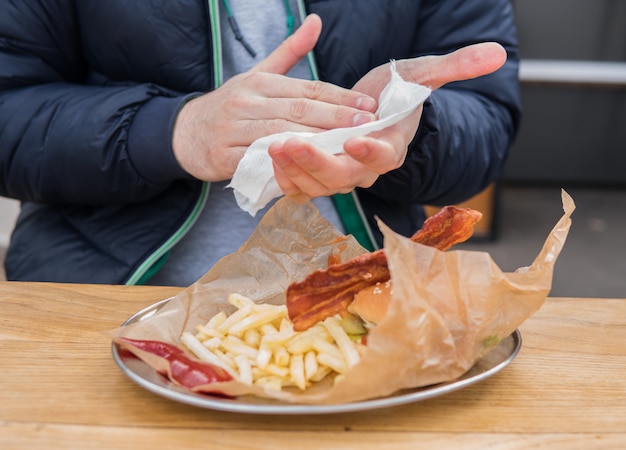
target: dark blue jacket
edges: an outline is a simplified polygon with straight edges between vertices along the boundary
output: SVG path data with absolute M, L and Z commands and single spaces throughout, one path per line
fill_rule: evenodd
M 7 254 L 6 269 L 8 279 L 104 283 L 138 283 L 149 274 L 195 218 L 206 194 L 206 185 L 187 176 L 174 159 L 171 147 L 172 127 L 178 110 L 190 94 L 209 91 L 215 87 L 211 11 L 217 0 L 54 0 L 1 0 L 0 5 L 0 195 L 20 199 L 24 204 Z M 422 204 L 444 205 L 459 202 L 480 191 L 498 176 L 520 120 L 517 41 L 512 5 L 508 0 L 306 0 L 306 10 L 322 16 L 323 30 L 315 51 L 320 79 L 349 88 L 372 68 L 394 59 L 444 53 L 481 41 L 499 41 L 508 51 L 508 63 L 495 74 L 447 86 L 435 92 L 426 103 L 421 124 L 403 167 L 381 177 L 371 188 L 357 190 L 361 205 L 370 223 L 375 214 L 399 233 L 410 235 L 423 222 Z

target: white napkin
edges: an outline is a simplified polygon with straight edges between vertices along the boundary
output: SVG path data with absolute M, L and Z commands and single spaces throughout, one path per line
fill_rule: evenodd
M 388 127 L 405 118 L 426 100 L 432 91 L 428 87 L 404 81 L 397 72 L 394 61 L 390 63 L 391 79 L 380 95 L 378 109 L 376 113 L 378 120 L 355 127 L 345 128 L 339 128 L 319 133 L 301 132 L 286 132 L 270 135 L 259 139 L 252 143 L 241 160 L 228 187 L 233 188 L 236 200 L 240 208 L 248 212 L 253 216 L 273 199 L 283 195 L 275 179 L 271 159 L 268 153 L 268 149 L 271 143 L 298 136 L 305 139 L 317 147 L 331 154 L 337 154 L 343 152 L 343 143 L 348 139 L 355 136 L 362 136 Z

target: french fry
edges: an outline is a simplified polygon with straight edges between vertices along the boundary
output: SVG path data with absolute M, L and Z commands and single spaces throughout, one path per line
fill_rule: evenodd
M 323 339 L 317 339 L 312 340 L 312 346 L 313 350 L 320 354 L 326 354 L 333 357 L 337 359 L 342 359 L 343 355 L 340 349 L 335 345 Z
M 264 324 L 260 327 L 260 331 L 263 336 L 270 335 L 277 333 L 279 331 L 273 324 L 269 323 L 265 324 Z
M 220 311 L 212 317 L 209 321 L 205 326 L 208 329 L 215 329 L 224 322 L 227 317 L 226 313 L 224 311 Z
M 199 358 L 222 367 L 242 383 L 259 386 L 268 389 L 279 389 L 292 386 L 304 391 L 311 383 L 316 383 L 331 375 L 341 376 L 360 360 L 356 345 L 341 327 L 339 319 L 334 316 L 302 332 L 294 331 L 285 306 L 254 303 L 251 299 L 239 294 L 231 294 L 227 301 L 237 309 L 229 316 L 223 311 L 216 314 L 205 324 L 198 326 L 196 335 L 185 332 L 180 340 Z
M 258 350 L 248 345 L 237 337 L 229 335 L 225 338 L 222 341 L 221 347 L 225 349 L 226 351 L 235 355 L 244 355 L 251 359 L 256 359 L 258 355 Z
M 292 328 L 285 328 L 279 331 L 264 335 L 261 339 L 261 345 L 264 345 L 268 347 L 275 347 L 283 345 L 290 339 L 294 337 L 295 333 Z
M 344 356 L 349 368 L 359 363 L 360 357 L 353 342 L 343 328 L 340 326 L 339 321 L 336 317 L 329 317 L 323 321 L 322 324 L 333 338 Z
M 249 315 L 236 323 L 231 325 L 228 330 L 228 333 L 237 336 L 241 336 L 243 332 L 248 331 L 246 330 L 257 328 L 266 323 L 270 323 L 279 318 L 284 317 L 287 313 L 286 306 L 260 311 L 258 313 Z
M 302 354 L 295 354 L 290 359 L 289 371 L 291 379 L 293 380 L 297 387 L 303 390 L 306 388 L 306 381 L 304 369 L 304 359 Z
M 202 345 L 208 349 L 213 350 L 211 349 L 216 349 L 220 347 L 222 340 L 221 338 L 217 337 L 212 337 L 202 341 Z M 200 336 L 196 336 L 197 339 L 200 340 Z
M 328 367 L 338 373 L 343 374 L 347 372 L 348 366 L 345 360 L 336 357 L 325 353 L 321 353 L 317 355 L 317 359 L 319 363 Z
M 237 365 L 237 369 L 239 373 L 239 380 L 243 383 L 251 385 L 253 383 L 252 368 L 248 360 L 247 356 L 240 354 L 234 357 L 235 364 Z
M 202 345 L 202 343 L 194 336 L 190 333 L 186 332 L 182 336 L 181 338 L 183 342 L 196 356 L 202 360 L 210 363 L 220 367 L 224 369 L 233 376 L 234 374 L 230 365 L 226 363 L 212 352 Z
M 333 371 L 330 367 L 323 365 L 318 365 L 318 369 L 316 373 L 311 377 L 310 381 L 313 382 L 319 382 L 321 381 Z
M 273 354 L 274 360 L 277 365 L 282 366 L 288 366 L 289 364 L 290 354 L 285 347 L 278 347 L 274 349 Z
M 199 338 L 203 337 L 206 339 L 214 337 L 221 338 L 224 336 L 223 333 L 219 332 L 216 328 L 210 328 L 206 325 L 202 325 L 197 327 L 197 335 L 195 335 Z
M 286 315 L 281 319 L 279 327 L 279 332 L 285 332 L 289 331 L 293 332 L 293 325 L 289 319 L 288 316 L 288 310 Z
M 264 372 L 267 374 L 273 375 L 277 376 L 281 378 L 286 378 L 289 374 L 289 370 L 288 368 L 283 366 L 279 366 L 275 364 L 269 364 L 264 368 Z
M 282 382 L 282 378 L 279 377 L 269 376 L 258 377 L 254 382 L 254 384 L 265 388 L 276 390 L 281 390 L 283 385 Z
M 243 335 L 243 339 L 246 344 L 251 346 L 254 347 L 258 347 L 260 344 L 261 339 L 261 335 L 258 329 L 247 329 Z
M 219 359 L 229 367 L 234 370 L 238 369 L 237 368 L 236 364 L 232 357 L 221 350 L 220 349 L 216 349 L 212 351 Z
M 225 319 L 220 325 L 216 327 L 216 330 L 223 334 L 227 334 L 231 327 L 232 326 L 247 317 L 251 313 L 252 309 L 252 305 L 246 305 L 236 311 Z
M 316 325 L 303 332 L 299 332 L 287 345 L 288 351 L 291 353 L 305 353 L 313 349 L 315 341 L 323 341 L 330 342 L 332 339 L 325 329 L 319 325 Z
M 318 370 L 319 366 L 317 361 L 317 357 L 316 352 L 312 351 L 308 351 L 304 356 L 304 372 L 306 380 L 311 380 Z
M 262 345 L 261 345 L 258 352 L 257 357 L 257 367 L 261 368 L 262 369 L 266 368 L 270 361 L 273 355 L 273 353 L 271 349 L 266 346 Z
M 227 302 L 239 309 L 241 309 L 245 306 L 249 306 L 247 305 L 253 306 L 254 302 L 249 298 L 243 295 L 237 293 L 233 293 L 228 296 Z

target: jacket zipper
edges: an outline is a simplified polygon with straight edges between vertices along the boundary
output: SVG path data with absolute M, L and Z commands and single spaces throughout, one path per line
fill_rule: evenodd
M 192 211 L 180 228 L 173 233 L 168 240 L 149 256 L 145 260 L 126 281 L 126 285 L 142 284 L 163 264 L 168 253 L 182 238 L 197 220 L 207 200 L 210 186 L 209 182 L 203 182 L 200 195 Z M 346 194 L 337 194 L 332 198 L 347 233 L 352 234 L 363 247 L 371 251 L 378 247 L 374 236 L 365 216 L 356 191 Z M 210 28 L 213 46 L 212 51 L 214 83 L 214 88 L 218 88 L 223 81 L 221 33 L 219 15 L 218 0 L 207 0 Z M 318 80 L 319 76 L 313 52 L 309 52 L 307 58 L 311 79 Z M 304 21 L 306 14 L 304 0 L 297 0 L 300 22 Z
M 208 197 L 209 188 L 209 184 L 205 182 L 202 185 L 200 195 L 191 212 L 184 222 L 168 239 L 168 240 L 150 255 L 143 262 L 128 279 L 125 284 L 127 285 L 144 284 L 163 264 L 168 253 L 174 246 L 188 231 L 193 225 L 198 218 L 205 204 Z
M 166 242 L 145 259 L 124 284 L 129 285 L 142 284 L 148 280 L 163 264 L 168 253 L 182 238 L 189 230 L 197 220 L 207 201 L 210 185 L 207 181 L 202 184 L 200 195 L 191 212 L 182 225 L 170 236 Z M 212 53 L 213 63 L 214 88 L 220 87 L 223 79 L 222 64 L 221 33 L 217 0 L 207 0 L 210 28 L 213 45 L 213 49 Z
M 347 234 L 351 234 L 363 247 L 370 251 L 373 251 L 379 248 L 371 228 L 367 220 L 358 196 L 356 190 L 346 194 L 336 194 L 332 196 L 332 200 Z M 308 52 L 307 57 L 308 63 L 311 75 L 311 79 L 318 80 L 319 76 L 313 52 Z M 297 0 L 300 23 L 304 21 L 306 14 L 304 0 Z

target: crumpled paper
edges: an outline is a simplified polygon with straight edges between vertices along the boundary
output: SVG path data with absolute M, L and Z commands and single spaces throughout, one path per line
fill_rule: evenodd
M 461 250 L 440 251 L 411 241 L 380 223 L 385 239 L 385 250 L 393 284 L 393 293 L 386 316 L 369 334 L 367 348 L 360 360 L 336 385 L 329 378 L 303 391 L 289 388 L 279 391 L 250 386 L 236 382 L 214 384 L 209 388 L 233 395 L 250 394 L 294 403 L 315 404 L 332 404 L 358 401 L 389 395 L 403 388 L 413 388 L 454 380 L 466 372 L 501 340 L 509 335 L 541 307 L 551 288 L 553 268 L 567 238 L 575 205 L 570 196 L 563 190 L 562 195 L 564 214 L 550 233 L 532 264 L 509 273 L 501 271 L 487 253 Z M 327 222 L 310 202 L 295 202 L 290 198 L 284 198 L 271 208 L 247 242 L 236 252 L 224 258 L 200 280 L 184 290 L 154 315 L 139 322 L 111 331 L 113 338 L 122 346 L 121 336 L 137 339 L 152 339 L 179 344 L 182 331 L 194 332 L 196 325 L 206 323 L 219 309 L 232 313 L 234 308 L 227 303 L 227 296 L 235 291 L 260 302 L 284 304 L 284 291 L 291 282 L 302 279 L 313 270 L 326 267 L 330 258 L 345 261 L 366 251 L 350 236 L 343 236 Z
M 268 153 L 269 146 L 275 142 L 281 142 L 293 137 L 300 137 L 308 141 L 317 147 L 331 154 L 343 153 L 343 143 L 351 137 L 364 135 L 387 128 L 405 118 L 425 101 L 431 93 L 430 89 L 421 85 L 404 81 L 396 71 L 395 60 L 390 63 L 391 79 L 380 95 L 378 109 L 376 113 L 378 120 L 352 128 L 339 128 L 320 133 L 300 132 L 283 132 L 261 138 L 252 143 L 241 160 L 228 187 L 233 188 L 236 200 L 241 209 L 245 210 L 253 216 L 273 199 L 283 195 L 275 179 L 271 159 Z

